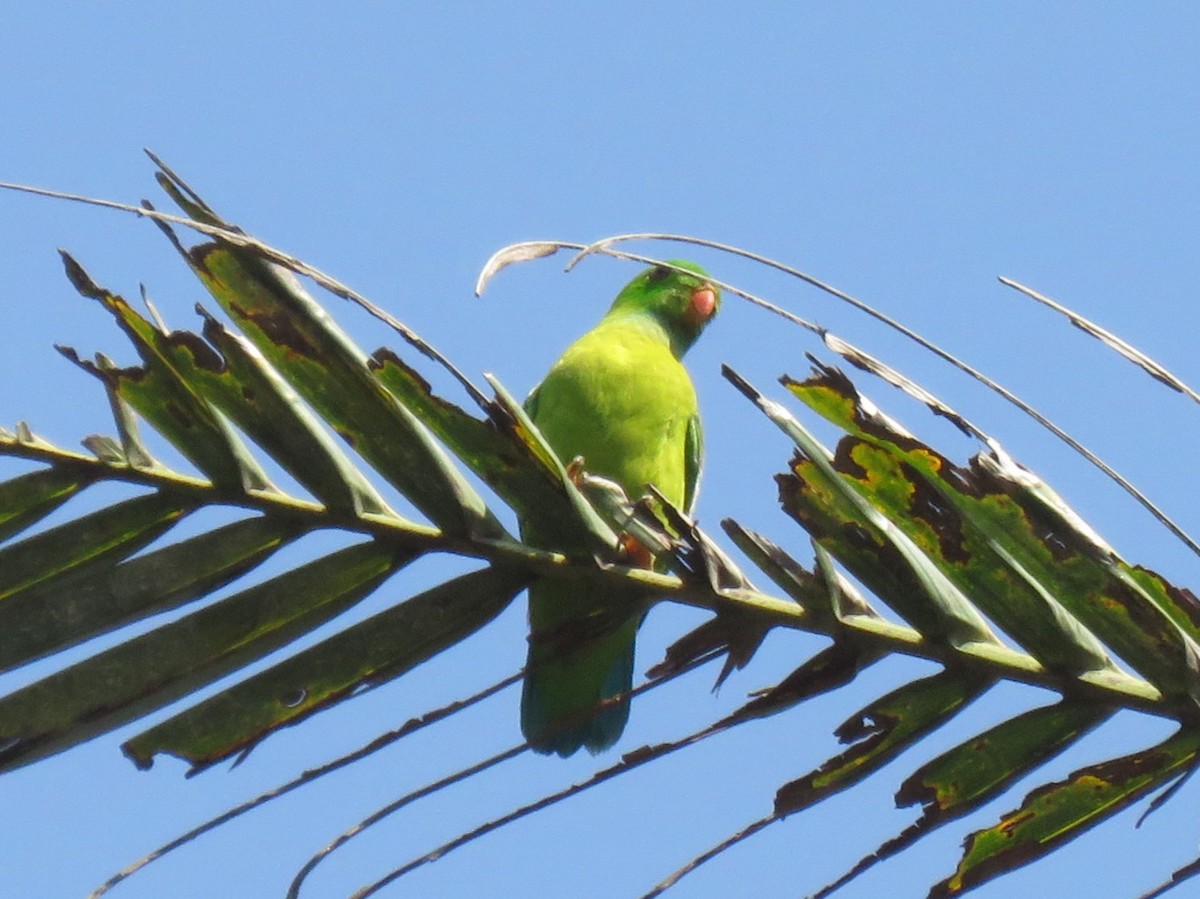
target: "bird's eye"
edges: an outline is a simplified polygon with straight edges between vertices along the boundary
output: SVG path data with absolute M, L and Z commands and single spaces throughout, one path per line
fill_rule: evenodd
M 651 269 L 647 276 L 647 280 L 653 283 L 663 281 L 671 274 L 671 270 L 662 266 L 656 266 Z

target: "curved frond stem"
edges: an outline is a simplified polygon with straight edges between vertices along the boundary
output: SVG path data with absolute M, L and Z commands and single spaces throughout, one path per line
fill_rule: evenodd
M 272 262 L 311 280 L 340 298 L 353 302 L 397 332 L 404 340 L 420 352 L 446 369 L 467 391 L 477 403 L 486 404 L 486 396 L 458 369 L 447 358 L 398 319 L 342 282 L 319 269 L 238 229 L 222 227 L 183 216 L 160 212 L 148 204 L 140 206 L 32 186 L 0 181 L 0 188 L 55 199 L 70 201 L 128 213 L 165 225 L 173 225 L 187 228 L 236 246 L 256 251 Z
M 745 290 L 732 283 L 709 277 L 708 281 L 725 292 L 736 295 L 821 337 L 827 332 L 823 327 L 799 316 L 763 297 Z M 601 242 L 585 248 L 568 263 L 565 270 L 570 271 L 577 263 L 587 256 L 596 253 L 648 265 L 655 265 L 685 274 L 691 274 L 689 270 L 665 260 L 650 256 L 612 249 Z
M 305 879 L 323 859 L 363 831 L 415 801 L 484 771 L 525 751 L 530 744 L 522 743 L 409 793 L 382 807 L 347 830 L 311 857 L 297 873 L 286 895 L 286 899 L 296 899 Z M 425 855 L 420 859 L 392 872 L 383 879 L 353 895 L 367 896 L 424 863 L 431 861 L 489 832 L 605 780 L 635 765 L 626 765 L 628 755 L 617 765 L 598 773 L 582 784 L 578 784 L 486 823 Z M 715 658 L 718 653 L 710 653 L 667 675 L 647 681 L 634 689 L 597 703 L 589 714 L 596 715 L 615 703 L 638 696 L 663 685 Z
M 1184 866 L 1174 871 L 1168 880 L 1148 892 L 1141 895 L 1138 899 L 1157 899 L 1171 891 L 1176 887 L 1200 874 L 1200 858 L 1196 858 Z
M 674 741 L 642 747 L 626 754 L 615 764 L 597 772 L 585 780 L 569 786 L 511 811 L 500 817 L 490 820 L 392 871 L 386 875 L 352 894 L 352 899 L 364 899 L 423 865 L 433 862 L 491 832 L 527 816 L 599 785 L 618 776 L 673 753 L 750 719 L 728 716 L 701 730 Z M 628 694 L 634 696 L 655 688 L 697 668 L 719 655 L 711 653 L 672 673 L 644 683 Z M 296 899 L 296 894 L 289 892 L 287 899 Z
M 286 894 L 286 899 L 296 899 L 305 880 L 321 861 L 344 844 L 385 818 L 416 801 L 483 772 L 523 753 L 529 748 L 528 743 L 520 743 L 470 766 L 460 769 L 452 774 L 408 793 L 376 811 L 341 834 L 333 841 L 314 854 L 297 872 Z
M 1061 303 L 1010 278 L 998 276 L 1000 282 L 1066 317 L 1071 323 L 1145 371 L 1152 377 L 1174 390 L 1185 395 L 1194 402 L 1200 404 L 1200 393 L 1155 360 L 1117 335 Z
M 769 825 L 781 819 L 776 815 L 772 814 L 754 822 L 694 858 L 671 874 L 642 896 L 641 899 L 654 899 L 676 884 L 680 880 L 704 864 L 710 861 L 749 838 L 755 835 Z
M 569 271 L 586 256 L 593 253 L 600 253 L 614 258 L 662 267 L 685 274 L 695 274 L 690 270 L 658 258 L 609 248 L 595 244 L 587 245 L 563 241 L 532 241 L 513 244 L 502 248 L 492 255 L 481 270 L 477 280 L 476 293 L 480 294 L 496 273 L 513 262 L 526 261 L 550 255 L 560 249 L 570 249 L 578 251 L 564 269 Z M 762 297 L 744 290 L 734 284 L 709 277 L 708 281 L 723 291 L 736 295 L 817 334 L 824 333 L 821 327 L 798 316 Z
M 382 734 L 363 746 L 317 767 L 306 771 L 289 781 L 236 806 L 210 819 L 152 851 L 114 875 L 90 894 L 88 899 L 97 899 L 115 886 L 151 863 L 224 824 L 269 802 L 377 752 L 401 739 L 466 709 L 494 695 L 521 680 L 523 672 L 519 671 L 467 697 L 458 700 L 409 720 L 402 726 Z

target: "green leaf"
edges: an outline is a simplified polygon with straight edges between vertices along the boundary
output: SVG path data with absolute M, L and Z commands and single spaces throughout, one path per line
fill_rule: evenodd
M 186 380 L 295 477 L 318 500 L 333 510 L 357 515 L 365 513 L 396 515 L 359 469 L 348 458 L 292 388 L 266 360 L 254 346 L 207 316 L 203 334 L 222 355 L 188 332 L 173 332 L 163 342 L 163 351 Z
M 6 541 L 50 513 L 93 481 L 92 474 L 63 466 L 53 466 L 24 474 L 0 483 L 0 542 Z
M 1119 566 L 1125 578 L 1135 583 L 1138 590 L 1165 613 L 1182 631 L 1194 640 L 1200 639 L 1200 600 L 1190 589 L 1179 587 L 1169 582 L 1159 574 L 1143 566 L 1118 562 Z
M 873 866 L 905 850 L 933 830 L 967 813 L 1006 789 L 1012 782 L 1067 748 L 1113 714 L 1115 707 L 1064 701 L 1055 705 L 1032 710 L 1000 724 L 944 753 L 922 767 L 902 784 L 895 800 L 900 807 L 920 802 L 925 805 L 924 813 L 916 822 L 863 858 L 847 873 L 814 895 L 814 899 L 829 895 Z
M 998 823 L 967 838 L 966 851 L 954 874 L 933 887 L 930 897 L 954 896 L 1043 856 L 1057 846 L 1076 837 L 1110 817 L 1162 783 L 1195 764 L 1200 747 L 1200 728 L 1183 728 L 1159 746 L 1077 770 L 1065 780 L 1036 789 L 1027 796 L 1019 809 L 1003 815 Z
M 775 797 L 775 814 L 780 817 L 802 810 L 833 794 L 849 787 L 892 760 L 915 741 L 943 724 L 991 685 L 991 679 L 973 677 L 961 672 L 945 671 L 905 685 L 865 707 L 839 727 L 836 734 L 843 743 L 854 741 L 850 749 L 825 763 L 818 769 L 781 787 Z
M 969 475 L 907 433 L 861 398 L 853 384 L 839 370 L 817 364 L 815 376 L 803 382 L 785 379 L 783 386 L 813 409 L 851 434 L 839 442 L 834 466 L 913 539 L 975 603 L 1047 667 L 1073 674 L 1112 667 L 1102 645 L 1075 621 L 1044 588 L 999 548 L 962 508 L 968 505 L 960 485 L 970 483 Z
M 132 554 L 152 541 L 189 511 L 189 503 L 179 497 L 161 493 L 132 498 L 9 545 L 0 550 L 0 601 L 34 585 L 50 581 L 68 573 L 78 573 Z
M 922 803 L 925 807 L 923 818 L 932 824 L 952 814 L 962 814 L 994 796 L 1013 781 L 1065 749 L 1111 716 L 1115 707 L 1065 700 L 1053 705 L 1031 710 L 1002 723 L 941 754 L 921 767 L 901 785 L 896 798 L 898 807 Z
M 69 348 L 60 348 L 68 357 L 103 381 L 107 387 L 136 410 L 217 485 L 237 490 L 262 490 L 271 487 L 267 476 L 242 442 L 216 412 L 171 365 L 163 349 L 170 338 L 132 309 L 124 299 L 97 285 L 71 256 L 63 251 L 62 256 L 68 276 L 81 294 L 99 301 L 114 317 L 143 359 L 143 366 L 118 368 L 101 356 L 95 364 L 81 359 Z
M 1098 547 L 1089 530 L 1060 500 L 1052 503 L 1052 492 L 1044 484 L 1024 485 L 1019 476 L 1014 477 L 1010 463 L 997 467 L 981 456 L 980 479 L 985 502 L 980 507 L 979 517 L 990 516 L 989 535 L 1012 551 L 1015 558 L 1080 621 L 1135 670 L 1170 697 L 1193 697 L 1200 688 L 1194 664 L 1200 653 L 1196 643 L 1154 601 L 1111 550 Z M 1026 535 L 1039 539 L 1036 545 L 1031 544 Z
M 778 478 L 782 504 L 828 551 L 925 636 L 957 647 L 970 642 L 1001 645 L 983 617 L 937 566 L 912 540 L 900 531 L 845 480 L 834 467 L 832 454 L 784 407 L 764 396 L 724 365 L 723 374 L 795 442 L 800 451 L 791 464 L 794 477 Z
M 249 748 L 277 728 L 295 723 L 339 701 L 365 685 L 374 685 L 400 675 L 479 629 L 501 612 L 526 583 L 529 576 L 513 571 L 491 568 L 463 575 L 380 613 L 171 718 L 128 741 L 122 749 L 140 767 L 149 767 L 155 754 L 166 753 L 189 760 L 194 769 L 205 767 Z
M 443 530 L 456 534 L 501 537 L 503 530 L 473 488 L 457 470 L 426 429 L 368 370 L 366 356 L 289 273 L 244 248 L 211 243 L 180 251 L 215 298 L 249 338 L 294 387 L 354 449 Z
M 839 370 L 818 365 L 816 375 L 805 382 L 784 381 L 791 393 L 852 435 L 839 443 L 838 466 L 877 502 L 888 508 L 899 526 L 906 527 L 990 616 L 1049 668 L 1074 673 L 1112 669 L 1097 637 L 1164 692 L 1188 696 L 1196 679 L 1189 662 L 1197 648 L 1178 624 L 1185 614 L 1170 615 L 1164 608 L 1179 608 L 1188 598 L 1145 569 L 1136 570 L 1119 560 L 1044 483 L 1009 459 L 997 454 L 977 456 L 969 469 L 961 468 L 904 432 L 860 396 L 852 383 Z
M 617 536 L 598 519 L 563 472 L 561 464 L 535 435 L 535 429 L 516 404 L 499 389 L 499 399 L 488 403 L 489 420 L 475 419 L 457 406 L 433 394 L 430 384 L 388 349 L 375 352 L 370 364 L 376 375 L 393 394 L 436 434 L 438 438 L 516 511 L 524 522 L 537 521 L 539 530 L 557 535 L 561 551 L 587 555 L 614 547 Z
M 212 592 L 251 569 L 299 533 L 299 525 L 289 520 L 255 516 L 133 558 L 120 564 L 87 567 L 11 595 L 0 604 L 0 670 L 6 670 L 146 616 L 177 607 Z
M 112 648 L 0 698 L 0 770 L 23 765 L 71 747 L 169 703 L 282 646 L 327 621 L 368 595 L 378 584 L 415 556 L 374 541 L 353 546 L 302 566 Z
M 777 544 L 731 519 L 721 521 L 724 530 L 737 546 L 778 586 L 815 616 L 823 617 L 832 622 L 846 615 L 858 615 L 878 617 L 872 606 L 847 582 L 833 571 L 822 567 L 818 573 L 808 571 Z
M 804 454 L 795 455 L 791 464 L 791 474 L 777 477 L 781 505 L 807 532 L 857 579 L 928 638 L 955 646 L 967 642 L 996 642 L 985 622 L 962 595 L 917 548 L 875 511 L 865 512 L 844 492 L 853 489 L 835 474 Z

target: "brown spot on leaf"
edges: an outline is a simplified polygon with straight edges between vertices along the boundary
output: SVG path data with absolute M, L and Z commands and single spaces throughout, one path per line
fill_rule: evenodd
M 936 534 L 941 555 L 944 560 L 953 564 L 967 564 L 972 558 L 965 546 L 965 537 L 962 517 L 956 509 L 946 501 L 945 497 L 914 469 L 906 463 L 902 463 L 901 470 L 912 488 L 909 504 L 909 511 L 914 518 L 925 522 Z
M 866 445 L 861 441 L 851 437 L 845 437 L 838 442 L 833 463 L 835 469 L 849 476 L 862 481 L 870 481 L 870 472 L 856 458 L 855 451 L 858 447 Z
M 316 347 L 301 330 L 297 328 L 293 320 L 281 309 L 269 311 L 247 309 L 232 301 L 229 305 L 231 314 L 255 326 L 273 343 L 306 358 L 320 360 L 320 355 Z
M 225 361 L 213 347 L 198 335 L 192 332 L 178 330 L 164 336 L 165 341 L 169 346 L 182 348 L 189 353 L 196 366 L 218 373 L 225 371 Z

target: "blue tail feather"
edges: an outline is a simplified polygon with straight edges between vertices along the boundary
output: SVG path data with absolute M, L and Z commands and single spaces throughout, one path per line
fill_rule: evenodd
M 592 667 L 581 659 L 541 660 L 535 667 L 531 648 L 531 665 L 524 682 L 521 711 L 522 731 L 536 752 L 567 757 L 584 748 L 595 754 L 610 748 L 619 739 L 629 718 L 630 704 L 628 697 L 588 718 L 586 713 L 600 701 L 626 693 L 631 689 L 634 661 L 634 641 L 631 634 L 611 634 L 607 640 L 623 640 L 623 645 L 616 649 L 616 656 L 600 681 L 588 676 Z M 565 723 L 574 718 L 579 719 L 573 724 Z

